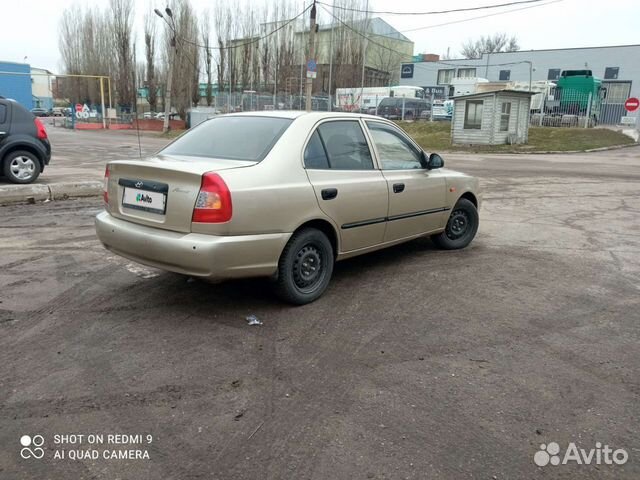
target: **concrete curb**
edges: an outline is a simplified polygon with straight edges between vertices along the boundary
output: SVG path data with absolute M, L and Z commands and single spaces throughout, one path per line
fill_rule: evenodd
M 616 145 L 583 150 L 551 151 L 540 151 L 542 150 L 528 151 L 523 150 L 517 151 L 493 151 L 471 150 L 441 150 L 442 154 L 455 153 L 453 154 L 467 153 L 491 155 L 538 155 L 561 154 L 567 154 L 588 153 L 610 151 L 634 147 L 640 147 L 640 143 L 630 143 L 628 144 Z
M 5 205 L 19 203 L 34 203 L 38 201 L 59 200 L 82 197 L 99 196 L 103 190 L 103 183 L 98 181 L 89 181 L 85 182 L 61 182 L 49 184 L 6 185 L 0 185 L 0 205 Z

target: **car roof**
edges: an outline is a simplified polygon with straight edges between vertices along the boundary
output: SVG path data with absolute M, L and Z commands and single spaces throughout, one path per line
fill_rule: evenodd
M 229 116 L 256 116 L 278 118 L 295 119 L 304 116 L 308 116 L 318 120 L 326 118 L 350 118 L 355 119 L 365 117 L 375 119 L 380 119 L 380 117 L 364 114 L 340 112 L 314 111 L 309 112 L 292 110 L 268 110 L 266 111 L 257 111 L 241 112 L 229 114 Z

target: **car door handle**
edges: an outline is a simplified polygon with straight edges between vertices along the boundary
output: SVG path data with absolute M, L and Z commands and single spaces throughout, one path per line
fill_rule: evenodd
M 403 192 L 405 188 L 405 184 L 403 183 L 395 183 L 397 184 L 393 184 L 393 189 L 394 193 L 399 193 Z
M 326 188 L 328 189 L 324 189 L 320 192 L 323 200 L 328 200 L 333 199 L 337 197 L 338 191 L 336 188 Z

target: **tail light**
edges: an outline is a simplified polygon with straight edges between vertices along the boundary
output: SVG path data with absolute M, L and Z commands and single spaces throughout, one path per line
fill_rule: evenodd
M 105 169 L 104 181 L 103 188 L 103 196 L 104 202 L 107 206 L 109 201 L 108 190 L 109 183 L 110 173 L 109 165 L 107 165 Z
M 226 184 L 220 176 L 216 173 L 208 172 L 203 175 L 201 186 L 192 215 L 192 221 L 202 223 L 221 223 L 229 221 L 232 216 L 232 205 L 230 192 Z
M 41 140 L 45 140 L 48 138 L 46 130 L 43 124 L 40 119 L 38 117 L 34 118 L 34 123 L 36 127 L 37 133 L 37 138 Z

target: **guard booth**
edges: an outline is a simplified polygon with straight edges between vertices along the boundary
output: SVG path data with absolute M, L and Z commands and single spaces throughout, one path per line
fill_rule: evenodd
M 454 101 L 451 138 L 453 144 L 487 145 L 506 144 L 518 144 L 527 143 L 531 98 L 535 92 L 507 89 L 452 97 Z

